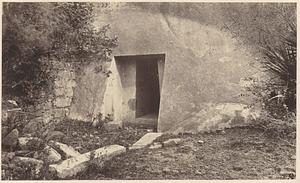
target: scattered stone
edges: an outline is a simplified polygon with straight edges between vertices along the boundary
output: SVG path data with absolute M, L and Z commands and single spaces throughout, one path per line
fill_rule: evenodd
M 148 165 L 143 164 L 145 165 L 136 165 L 134 166 L 138 169 L 141 169 L 147 166 Z
M 41 129 L 42 127 L 43 119 L 37 118 L 30 121 L 30 122 L 26 124 L 22 132 L 25 133 L 35 133 Z
M 54 149 L 49 146 L 46 146 L 42 153 L 44 158 L 47 162 L 51 164 L 54 163 L 55 163 L 61 160 L 61 155 Z
M 172 173 L 177 174 L 180 172 L 177 170 L 172 170 Z
M 286 177 L 290 177 L 288 178 L 294 179 L 296 176 L 295 172 L 286 170 L 282 170 L 281 172 L 280 170 L 280 175 Z
M 180 170 L 180 173 L 184 174 L 188 172 L 185 170 Z
M 78 146 L 74 148 L 77 152 L 78 151 L 82 149 L 82 147 L 80 146 Z
M 164 133 L 148 133 L 146 134 L 140 139 L 129 148 L 130 150 L 133 149 L 138 149 L 146 147 L 146 146 L 152 144 L 150 143 L 154 143 L 152 142 L 163 134 Z
M 35 137 L 20 137 L 19 139 L 18 137 L 19 146 L 21 150 L 40 150 L 44 148 L 45 144 L 44 144 L 42 139 Z
M 155 143 L 148 148 L 152 149 L 157 149 L 162 148 L 162 144 Z
M 293 155 L 293 157 L 292 155 L 290 159 L 295 160 L 296 160 L 296 155 Z
M 2 135 L 2 140 L 9 132 L 9 127 L 7 126 L 2 126 L 1 130 L 3 131 L 1 131 Z
M 77 136 L 78 134 L 78 133 L 74 131 L 73 133 L 72 131 L 72 136 Z
M 182 143 L 182 139 L 178 138 L 173 138 L 175 139 L 170 139 L 166 141 L 163 142 L 163 146 L 166 147 L 168 147 L 178 145 L 181 143 Z
M 258 176 L 258 173 L 254 172 L 250 172 L 249 175 L 254 176 Z
M 62 143 L 56 142 L 53 143 L 53 148 L 62 154 L 64 158 L 67 158 L 65 159 L 79 156 L 82 155 L 72 147 Z
M 15 156 L 16 154 L 13 152 L 2 152 L 1 157 L 2 162 L 8 162 L 12 160 Z
M 89 135 L 91 139 L 92 138 L 95 136 L 91 134 Z
M 8 132 L 8 136 L 7 134 L 2 141 L 2 143 L 5 147 L 6 146 L 13 148 L 16 147 L 16 146 L 18 142 L 19 133 L 17 129 L 13 129 L 9 134 Z
M 197 147 L 193 144 L 195 143 L 191 141 L 188 141 L 183 144 L 185 145 L 180 146 L 177 150 L 177 152 L 184 153 L 188 153 L 192 151 L 192 152 L 196 152 L 197 151 Z
M 221 130 L 220 134 L 221 133 L 222 134 L 226 134 L 225 130 Z
M 52 131 L 48 133 L 46 139 L 46 141 L 54 140 L 58 141 L 62 141 L 66 136 L 63 132 L 59 131 Z
M 32 156 L 33 152 L 29 150 L 22 150 L 18 151 L 15 151 L 16 156 L 20 156 L 27 157 Z
M 237 166 L 233 166 L 233 170 L 238 171 L 244 170 L 243 169 L 243 167 Z
M 22 135 L 25 137 L 32 137 L 33 135 L 29 133 Z
M 163 172 L 166 173 L 170 173 L 171 172 L 170 168 L 165 167 L 164 169 L 163 167 Z
M 104 126 L 104 129 L 108 131 L 112 131 L 117 130 L 122 128 L 122 123 L 117 121 L 115 122 L 104 123 L 103 128 Z
M 196 170 L 195 174 L 198 175 L 202 175 L 201 171 L 197 170 Z
M 198 140 L 197 143 L 202 145 L 203 143 L 204 145 L 204 141 L 202 140 Z
M 94 151 L 89 152 L 76 157 L 71 158 L 64 161 L 59 164 L 50 165 L 49 168 L 50 172 L 55 172 L 59 178 L 63 178 L 70 177 L 77 174 L 78 173 L 83 171 L 87 168 L 89 160 L 101 167 L 103 166 L 104 162 L 119 154 L 126 152 L 126 148 L 122 146 L 118 145 L 111 145 L 109 146 L 103 147 L 98 149 Z
M 161 171 L 157 169 L 147 168 L 146 170 L 151 173 L 154 174 L 160 174 L 161 172 Z
M 7 121 L 9 116 L 8 111 L 2 108 L 1 117 L 2 115 L 1 119 L 2 125 L 5 124 L 7 124 Z
M 16 101 L 12 100 L 7 100 L 7 102 L 11 104 L 15 107 L 18 107 L 18 105 Z
M 38 159 L 40 158 L 40 153 L 37 151 L 35 151 L 33 155 L 33 158 Z
M 294 167 L 286 167 L 282 170 L 285 171 L 287 171 L 296 172 Z
M 17 156 L 12 160 L 12 164 L 13 163 L 17 165 L 29 165 L 27 166 L 33 165 L 34 167 L 34 171 L 35 175 L 38 175 L 41 171 L 42 168 L 44 164 L 44 162 L 40 160 L 34 159 L 36 158 L 22 157 Z

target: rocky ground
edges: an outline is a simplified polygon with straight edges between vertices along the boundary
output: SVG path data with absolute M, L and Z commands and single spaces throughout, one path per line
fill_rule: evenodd
M 78 179 L 291 179 L 295 178 L 295 159 L 296 149 L 288 143 L 258 129 L 248 128 L 233 128 L 221 132 L 192 135 L 183 135 L 179 136 L 165 135 L 156 140 L 159 143 L 171 138 L 179 138 L 183 140 L 178 144 L 175 144 L 165 147 L 154 149 L 146 148 L 138 150 L 130 151 L 125 154 L 118 156 L 107 162 L 104 169 L 98 170 L 92 167 L 84 174 L 77 176 Z
M 95 128 L 89 123 L 69 120 L 60 122 L 52 131 L 51 130 L 45 138 L 38 137 L 31 134 L 25 134 L 19 133 L 17 129 L 14 129 L 5 136 L 2 140 L 2 152 L 1 156 L 2 164 L 2 179 L 6 180 L 45 179 L 58 179 L 55 176 L 48 174 L 48 166 L 51 164 L 58 164 L 70 158 L 78 156 L 85 153 L 90 152 L 105 146 L 112 145 L 120 145 L 127 148 L 138 140 L 150 130 L 142 129 L 123 128 L 125 129 L 116 128 L 111 131 L 104 127 L 100 128 Z
M 133 144 L 150 130 L 144 129 L 136 129 L 130 128 L 120 129 L 106 130 L 105 127 L 100 129 L 93 127 L 90 123 L 75 121 L 66 121 L 59 123 L 55 129 L 55 131 L 59 131 L 65 133 L 65 137 L 61 139 L 61 142 L 65 143 L 73 147 L 81 153 L 83 153 L 97 149 L 97 148 L 115 144 L 120 145 L 127 147 Z
M 183 179 L 294 179 L 295 177 L 295 141 L 279 139 L 276 135 L 252 127 L 234 128 L 212 133 L 186 134 L 176 135 L 164 134 L 155 140 L 152 144 L 140 149 L 134 150 L 130 150 L 131 145 L 152 130 L 130 128 L 109 130 L 92 127 L 89 123 L 73 121 L 63 121 L 57 125 L 53 131 L 46 138 L 46 142 L 42 144 L 41 139 L 33 137 L 18 137 L 17 141 L 17 149 L 13 150 L 2 151 L 2 179 L 57 179 L 59 178 L 47 175 L 48 169 L 42 169 L 52 163 L 58 164 L 71 158 L 102 147 L 115 144 L 127 149 L 122 154 L 115 156 L 110 160 L 105 162 L 104 166 L 98 166 L 94 163 L 88 164 L 87 169 L 81 171 L 75 176 L 66 179 Z M 65 144 L 71 148 L 64 152 L 66 147 L 60 143 Z M 29 162 L 34 167 L 28 167 Z M 39 177 L 35 174 L 38 169 Z M 29 143 L 26 139 L 30 139 Z

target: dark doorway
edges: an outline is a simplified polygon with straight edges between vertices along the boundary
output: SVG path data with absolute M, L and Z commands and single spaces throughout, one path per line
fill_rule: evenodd
M 148 116 L 155 117 L 157 118 L 159 110 L 160 98 L 159 81 L 158 68 L 157 59 L 154 59 L 150 57 L 141 62 L 142 61 L 137 61 L 136 64 L 136 118 L 143 116 Z
M 130 126 L 138 128 L 157 129 L 160 107 L 160 95 L 162 90 L 162 86 L 164 71 L 165 58 L 165 54 L 150 54 L 148 55 L 138 55 L 116 56 L 115 57 L 117 69 L 119 73 L 122 91 L 123 92 L 122 101 L 122 120 L 125 126 Z

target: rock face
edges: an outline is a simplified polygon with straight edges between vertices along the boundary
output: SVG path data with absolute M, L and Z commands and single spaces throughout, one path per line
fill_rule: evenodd
M 113 56 L 120 57 L 127 55 L 134 55 L 136 56 L 145 55 L 165 54 L 165 58 L 161 61 L 165 63 L 164 69 L 160 69 L 158 74 L 163 73 L 163 82 L 161 88 L 158 124 L 158 131 L 165 132 L 172 132 L 174 126 L 178 127 L 184 127 L 183 130 L 190 130 L 181 122 L 188 118 L 198 117 L 197 112 L 206 109 L 206 103 L 218 104 L 227 102 L 230 103 L 240 103 L 244 102 L 238 96 L 242 91 L 242 87 L 239 81 L 244 77 L 248 77 L 256 73 L 256 69 L 252 69 L 250 64 L 257 56 L 252 55 L 247 46 L 239 45 L 237 40 L 231 36 L 229 32 L 218 29 L 215 25 L 209 25 L 199 20 L 195 21 L 184 17 L 169 15 L 168 13 L 156 12 L 129 6 L 108 13 L 100 12 L 95 19 L 95 24 L 98 28 L 108 23 L 112 26 L 111 32 L 117 34 L 121 41 L 114 51 Z M 105 77 L 94 72 L 95 64 L 91 64 L 83 68 L 83 73 L 74 90 L 74 96 L 71 105 L 69 117 L 73 119 L 88 121 L 100 112 L 112 111 L 117 114 L 118 105 L 113 105 L 115 108 L 111 109 L 111 105 L 103 105 L 108 107 L 101 110 L 103 100 L 105 93 L 113 93 L 114 90 L 105 91 L 107 81 Z M 116 87 L 118 96 L 122 101 L 121 103 L 128 112 L 122 112 L 118 120 L 125 121 L 129 112 L 135 113 L 137 106 L 134 105 L 137 98 L 136 93 L 136 67 L 131 67 L 132 63 L 128 62 L 128 71 L 118 70 L 126 74 L 126 80 L 116 79 L 126 82 L 126 87 L 122 88 Z M 201 127 L 205 128 L 210 126 L 201 126 L 201 120 L 190 128 L 196 131 Z M 223 14 L 217 10 L 213 10 L 211 14 L 218 15 Z M 103 64 L 104 69 L 110 68 Z M 212 19 L 219 20 L 214 15 Z M 215 116 L 210 116 L 208 119 Z
M 203 105 L 203 109 L 193 114 L 188 118 L 177 124 L 170 127 L 169 131 L 176 134 L 185 132 L 194 133 L 206 131 L 212 131 L 221 130 L 232 127 L 237 126 L 242 126 L 246 125 L 253 120 L 257 119 L 260 115 L 260 111 L 257 109 L 248 108 L 247 105 L 240 104 L 236 103 L 226 103 L 216 104 L 208 103 Z
M 60 163 L 61 164 L 50 165 L 49 168 L 51 172 L 55 172 L 59 178 L 64 178 L 69 177 L 75 175 L 80 172 L 85 170 L 87 167 L 89 162 L 96 163 L 99 167 L 103 166 L 103 163 L 108 160 L 115 156 L 126 152 L 126 148 L 122 146 L 116 145 L 112 145 L 104 147 L 103 147 L 91 152 L 86 153 L 79 156 L 68 159 Z
M 5 146 L 13 148 L 16 147 L 18 141 L 19 133 L 17 129 L 13 129 L 8 135 L 6 135 L 2 141 L 2 144 Z
M 146 146 L 151 144 L 154 140 L 161 136 L 164 133 L 148 133 L 146 134 L 140 139 L 129 148 L 132 149 L 138 149 L 146 147 Z
M 57 150 L 57 151 L 62 153 L 62 154 L 66 159 L 69 158 L 80 156 L 81 154 L 72 147 L 62 143 L 57 142 L 53 142 L 55 143 L 52 143 L 53 148 Z

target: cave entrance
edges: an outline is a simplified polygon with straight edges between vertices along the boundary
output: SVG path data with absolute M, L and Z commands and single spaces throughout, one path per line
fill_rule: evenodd
M 123 110 L 125 117 L 126 115 L 125 125 L 134 126 L 140 128 L 151 128 L 156 129 L 158 121 L 160 108 L 160 104 L 161 92 L 163 77 L 165 54 L 152 54 L 148 55 L 143 55 L 121 56 L 116 57 L 119 72 L 123 90 L 123 104 L 130 104 L 129 107 L 125 106 Z M 133 105 L 132 100 L 134 98 L 135 103 Z

